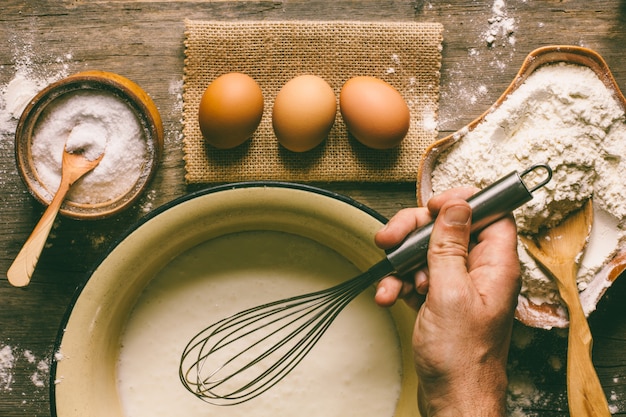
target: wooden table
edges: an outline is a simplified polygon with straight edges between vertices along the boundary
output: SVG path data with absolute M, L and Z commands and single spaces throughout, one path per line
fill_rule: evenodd
M 595 49 L 606 59 L 621 87 L 626 89 L 626 8 L 623 1 L 551 0 L 509 0 L 503 10 L 514 22 L 512 33 L 499 34 L 494 44 L 488 45 L 484 33 L 503 26 L 495 20 L 494 1 L 463 0 L 447 2 L 372 0 L 197 1 L 49 0 L 3 0 L 0 21 L 0 89 L 13 79 L 18 69 L 31 71 L 33 77 L 95 69 L 117 72 L 137 82 L 153 97 L 162 115 L 166 133 L 165 154 L 159 172 L 142 199 L 129 210 L 113 218 L 91 222 L 59 218 L 29 288 L 17 289 L 8 285 L 4 272 L 0 276 L 0 349 L 10 347 L 16 357 L 9 384 L 0 372 L 0 416 L 49 416 L 47 371 L 36 367 L 49 361 L 58 328 L 75 288 L 111 244 L 140 217 L 152 209 L 200 187 L 185 185 L 181 143 L 181 104 L 183 57 L 183 19 L 322 19 L 438 21 L 445 26 L 443 51 L 439 124 L 442 136 L 458 129 L 487 109 L 506 88 L 529 51 L 548 44 L 575 44 Z M 553 416 L 567 415 L 564 368 L 566 340 L 564 332 L 529 329 L 517 324 L 510 357 L 511 377 L 511 407 L 528 415 Z M 626 282 L 617 282 L 589 320 L 595 337 L 594 360 L 610 403 L 617 415 L 626 415 L 626 324 L 622 299 L 626 294 Z M 0 271 L 5 272 L 42 213 L 42 208 L 28 193 L 18 177 L 13 156 L 12 132 L 3 131 L 0 140 Z M 415 184 L 318 184 L 325 188 L 346 194 L 391 217 L 399 208 L 415 205 Z

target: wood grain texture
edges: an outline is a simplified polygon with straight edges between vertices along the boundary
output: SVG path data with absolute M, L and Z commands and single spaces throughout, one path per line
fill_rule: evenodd
M 184 19 L 265 19 L 336 19 L 390 21 L 436 21 L 445 25 L 441 75 L 440 136 L 456 131 L 487 109 L 508 86 L 528 52 L 548 44 L 575 44 L 595 49 L 605 58 L 622 90 L 626 89 L 626 4 L 620 0 L 507 0 L 505 17 L 514 19 L 513 33 L 498 33 L 491 47 L 484 38 L 487 32 L 495 28 L 493 1 L 464 0 L 441 2 L 417 0 L 178 1 L 3 0 L 0 16 L 0 86 L 6 86 L 20 69 L 26 68 L 38 78 L 93 69 L 116 72 L 140 84 L 153 98 L 163 116 L 165 132 L 165 154 L 156 177 L 138 204 L 116 217 L 94 222 L 58 218 L 30 286 L 19 290 L 8 285 L 5 272 L 44 210 L 26 191 L 15 169 L 11 132 L 0 131 L 0 311 L 0 346 L 13 346 L 17 357 L 10 389 L 0 386 L 0 417 L 49 416 L 48 382 L 41 388 L 32 382 L 37 363 L 30 363 L 23 354 L 28 351 L 38 359 L 49 359 L 60 321 L 73 296 L 74 289 L 115 242 L 146 212 L 200 187 L 185 186 L 181 144 L 181 102 Z M 524 394 L 512 397 L 512 407 L 532 416 L 567 416 L 565 369 L 566 339 L 562 332 L 528 329 L 516 323 L 510 358 L 511 383 Z M 589 320 L 594 339 L 593 355 L 600 381 L 617 415 L 626 415 L 626 325 L 625 314 L 626 281 L 617 281 Z M 316 184 L 352 197 L 388 216 L 415 203 L 415 184 Z

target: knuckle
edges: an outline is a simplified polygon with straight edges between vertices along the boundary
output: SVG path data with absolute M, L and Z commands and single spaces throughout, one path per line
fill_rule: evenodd
M 466 257 L 468 252 L 468 248 L 466 242 L 455 240 L 448 239 L 444 240 L 431 242 L 429 246 L 429 251 L 431 255 L 438 257 Z

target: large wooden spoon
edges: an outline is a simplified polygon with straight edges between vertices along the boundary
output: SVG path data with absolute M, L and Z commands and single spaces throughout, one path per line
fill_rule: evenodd
M 64 149 L 62 160 L 62 171 L 60 185 L 53 199 L 25 243 L 7 272 L 7 276 L 10 283 L 17 287 L 22 287 L 28 285 L 53 224 L 59 210 L 72 184 L 73 184 L 84 175 L 95 168 L 100 162 L 104 155 L 103 153 L 95 159 L 91 160 L 81 153 L 71 153 Z
M 567 386 L 570 417 L 611 417 L 608 404 L 594 367 L 591 356 L 592 346 L 592 336 L 581 304 L 576 280 L 580 257 L 587 244 L 593 221 L 593 211 L 592 202 L 590 198 L 581 209 L 576 211 L 556 227 L 543 230 L 533 239 L 519 236 L 533 258 L 541 264 L 555 279 L 560 295 L 568 310 L 569 316 L 569 323 L 567 369 Z

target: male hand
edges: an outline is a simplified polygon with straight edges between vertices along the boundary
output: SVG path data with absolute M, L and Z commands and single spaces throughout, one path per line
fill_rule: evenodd
M 389 306 L 401 298 L 418 311 L 413 337 L 415 363 L 419 381 L 418 398 L 421 413 L 425 416 L 505 416 L 506 379 L 506 365 L 515 308 L 520 285 L 516 227 L 511 215 L 488 226 L 470 239 L 471 208 L 465 200 L 475 192 L 471 189 L 454 189 L 432 198 L 426 208 L 405 209 L 397 213 L 376 236 L 376 244 L 385 249 L 395 246 L 411 231 L 426 224 L 436 217 L 427 256 L 427 268 L 416 272 L 410 280 L 387 276 L 378 285 L 375 301 L 382 306 Z

